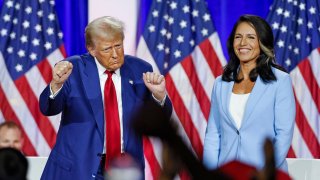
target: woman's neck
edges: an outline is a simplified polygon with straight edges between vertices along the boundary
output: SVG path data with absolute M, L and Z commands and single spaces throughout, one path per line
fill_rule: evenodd
M 255 63 L 251 62 L 243 63 L 240 62 L 240 69 L 238 75 L 238 76 L 241 80 L 243 78 L 245 80 L 250 79 L 250 76 L 249 76 L 252 69 L 254 69 L 256 67 L 256 63 L 254 62 Z

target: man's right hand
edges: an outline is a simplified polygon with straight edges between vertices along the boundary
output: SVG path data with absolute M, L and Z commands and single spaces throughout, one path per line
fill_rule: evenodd
M 67 80 L 70 75 L 72 71 L 73 67 L 72 63 L 71 63 L 67 61 L 60 61 L 54 66 L 53 71 L 53 75 L 52 73 L 53 78 L 50 84 L 53 94 L 57 92 L 62 86 L 66 80 Z

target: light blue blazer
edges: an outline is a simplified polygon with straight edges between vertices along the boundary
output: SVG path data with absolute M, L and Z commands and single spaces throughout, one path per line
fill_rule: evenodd
M 260 77 L 258 76 L 247 102 L 244 115 L 240 129 L 237 129 L 234 121 L 229 111 L 230 96 L 232 92 L 234 81 L 228 82 L 222 80 L 221 76 L 216 79 L 212 94 L 210 114 L 204 142 L 204 147 L 203 162 L 208 168 L 212 169 L 233 160 L 239 160 L 243 162 L 254 166 L 259 169 L 264 166 L 264 161 L 263 146 L 264 142 L 267 137 L 271 138 L 275 149 L 276 166 L 287 172 L 287 166 L 286 157 L 292 140 L 295 117 L 295 99 L 289 74 L 274 68 L 272 69 L 278 81 L 272 81 L 269 83 L 264 83 Z

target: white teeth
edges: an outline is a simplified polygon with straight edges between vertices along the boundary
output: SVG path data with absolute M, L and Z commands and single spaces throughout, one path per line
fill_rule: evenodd
M 246 53 L 250 51 L 249 49 L 239 49 L 239 52 L 242 53 Z

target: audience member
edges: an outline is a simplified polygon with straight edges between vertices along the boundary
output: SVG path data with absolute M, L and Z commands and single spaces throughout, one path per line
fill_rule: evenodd
M 11 121 L 6 121 L 0 124 L 0 148 L 7 147 L 15 148 L 16 149 L 20 151 L 22 150 L 23 140 L 23 138 L 22 133 L 20 128 L 15 122 Z
M 6 147 L 8 148 L 1 148 L 0 151 L 0 180 L 26 180 L 28 167 L 28 162 L 25 156 L 18 150 L 14 148 Z

